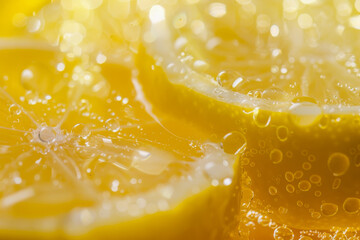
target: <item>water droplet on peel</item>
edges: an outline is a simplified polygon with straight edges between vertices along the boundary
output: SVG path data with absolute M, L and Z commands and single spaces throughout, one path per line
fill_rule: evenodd
M 283 226 L 276 228 L 274 231 L 273 236 L 275 240 L 292 240 L 294 239 L 294 235 L 293 231 L 289 228 L 285 226 Z
M 56 131 L 51 127 L 44 127 L 40 129 L 39 135 L 39 139 L 43 142 L 50 143 L 55 141 L 56 139 Z
M 288 138 L 289 131 L 287 127 L 285 126 L 279 126 L 278 128 L 277 126 L 276 133 L 278 140 L 280 140 L 282 142 L 286 141 Z
M 311 212 L 311 217 L 315 219 L 319 219 L 321 217 L 321 213 L 319 212 L 313 211 L 315 212 Z
M 72 134 L 77 135 L 75 136 L 80 136 L 80 137 L 85 139 L 86 138 L 90 136 L 91 132 L 87 125 L 83 124 L 79 123 L 81 124 L 76 124 L 72 129 Z
M 270 153 L 270 159 L 272 162 L 272 163 L 276 164 L 280 163 L 283 159 L 283 155 L 282 151 L 276 148 L 274 148 Z
M 253 114 L 253 119 L 255 123 L 258 127 L 263 128 L 267 127 L 270 123 L 271 119 L 271 113 L 270 111 L 262 110 L 258 108 L 255 108 Z
M 224 150 L 224 152 L 231 154 L 239 154 L 245 151 L 247 143 L 245 136 L 241 133 L 237 131 L 233 131 L 225 135 L 222 140 L 221 145 Z
M 336 176 L 341 176 L 345 174 L 349 168 L 350 164 L 350 161 L 347 155 L 344 154 L 339 152 L 334 152 L 336 153 L 332 153 L 328 159 L 328 160 L 327 164 L 329 169 L 335 177 Z
M 108 119 L 105 124 L 106 129 L 109 131 L 114 132 L 118 132 L 120 129 L 120 124 L 118 120 L 116 119 L 110 118 L 112 119 Z
M 321 213 L 325 216 L 334 216 L 338 211 L 338 205 L 331 203 L 322 203 L 320 207 Z
M 273 186 L 270 186 L 268 190 L 270 195 L 272 195 L 272 196 L 277 194 L 277 188 Z
M 311 187 L 311 183 L 309 181 L 305 180 L 301 180 L 300 182 L 299 180 L 298 187 L 300 190 L 306 192 L 304 191 L 309 191 Z
M 176 160 L 175 156 L 165 151 L 152 147 L 148 148 L 150 149 L 144 150 L 135 150 L 132 157 L 132 162 L 131 166 L 140 171 L 147 174 L 152 175 L 160 175 L 168 166 L 171 162 L 175 162 Z
M 349 197 L 350 198 L 346 198 L 343 204 L 343 208 L 346 213 L 351 214 L 355 214 L 359 212 L 360 208 L 360 200 L 359 198 Z
M 309 102 L 302 102 L 298 103 L 294 103 L 289 109 L 290 113 L 290 118 L 293 123 L 298 126 L 308 126 L 313 124 L 320 119 L 320 118 L 322 114 L 322 110 L 321 109 L 317 104 Z

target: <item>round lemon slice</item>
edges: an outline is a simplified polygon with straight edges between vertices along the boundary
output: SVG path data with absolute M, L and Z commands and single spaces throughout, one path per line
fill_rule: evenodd
M 358 65 L 359 47 L 359 6 L 346 1 L 299 1 L 295 0 L 273 1 L 239 1 L 186 1 L 181 6 L 168 2 L 161 2 L 148 8 L 148 24 L 143 35 L 143 45 L 138 60 L 141 82 L 149 99 L 169 112 L 187 118 L 216 133 L 225 151 L 236 154 L 235 149 L 241 149 L 243 142 L 247 141 L 247 149 L 242 152 L 243 186 L 243 206 L 247 206 L 249 211 L 244 213 L 242 233 L 246 234 L 249 229 L 255 228 L 258 233 L 270 229 L 275 239 L 294 239 L 295 229 L 302 230 L 304 236 L 321 237 L 323 233 L 316 231 L 337 228 L 358 228 L 360 219 L 359 170 L 359 70 Z
M 141 87 L 128 67 L 107 63 L 85 67 L 75 61 L 68 61 L 64 56 L 45 44 L 26 40 L 7 41 L 3 39 L 0 51 L 0 155 L 1 162 L 0 179 L 0 237 L 6 239 L 188 239 L 226 239 L 235 234 L 239 205 L 239 176 L 232 172 L 236 157 L 224 152 L 219 144 L 209 143 L 210 134 L 200 130 L 188 122 L 177 119 L 167 114 L 153 114 L 152 107 L 144 97 Z

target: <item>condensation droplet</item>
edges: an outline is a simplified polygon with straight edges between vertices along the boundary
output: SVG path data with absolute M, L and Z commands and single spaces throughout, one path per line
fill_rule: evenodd
M 278 140 L 280 140 L 282 142 L 286 141 L 288 138 L 289 131 L 287 127 L 285 126 L 279 126 L 278 128 L 277 126 L 276 133 Z
M 270 152 L 270 159 L 272 162 L 272 163 L 276 164 L 280 163 L 283 159 L 283 155 L 282 151 L 276 148 L 274 149 Z
M 87 125 L 83 124 L 79 123 L 81 124 L 77 124 L 73 127 L 71 132 L 75 135 L 85 139 L 86 138 L 90 136 L 91 132 Z
M 266 110 L 260 110 L 259 108 L 255 108 L 254 112 L 253 113 L 253 119 L 255 123 L 258 127 L 263 128 L 267 127 L 270 123 L 271 119 L 271 112 Z
M 292 172 L 288 171 L 286 172 L 285 173 L 285 177 L 286 181 L 291 182 L 295 181 L 294 180 L 294 174 Z
M 294 235 L 293 231 L 289 228 L 285 226 L 280 226 L 282 227 L 278 227 L 275 229 L 273 234 L 274 240 L 292 240 L 294 239 Z
M 339 152 L 334 152 L 336 153 L 332 153 L 328 159 L 327 166 L 328 164 L 328 169 L 331 171 L 334 176 L 341 176 L 345 174 L 349 168 L 350 164 L 350 161 L 347 155 L 344 154 Z
M 306 192 L 304 191 L 309 191 L 311 187 L 311 183 L 309 181 L 305 180 L 301 180 L 300 182 L 299 180 L 298 186 L 299 190 L 303 191 Z
M 338 211 L 338 205 L 337 205 L 333 203 L 322 203 L 320 207 L 321 213 L 325 216 L 334 216 Z
M 321 176 L 320 176 L 316 174 L 312 175 L 311 175 L 309 179 L 311 183 L 317 184 L 321 183 Z
M 355 214 L 359 212 L 360 208 L 360 200 L 359 198 L 349 197 L 350 198 L 346 198 L 343 204 L 343 208 L 346 213 L 351 214 Z
M 311 102 L 298 102 L 300 103 L 295 103 L 289 108 L 290 112 L 290 118 L 295 125 L 300 126 L 308 126 L 313 124 L 321 118 L 322 112 L 321 108 L 316 104 Z
M 339 188 L 341 184 L 341 179 L 339 178 L 335 178 L 332 185 L 332 188 L 335 190 Z
M 225 135 L 222 140 L 221 145 L 221 146 L 224 150 L 224 152 L 231 154 L 239 154 L 245 151 L 247 143 L 245 136 L 241 133 L 237 131 L 233 131 Z
M 273 186 L 270 186 L 268 190 L 269 194 L 272 195 L 276 195 L 277 193 L 277 188 Z
M 113 118 L 108 119 L 105 123 L 105 126 L 108 131 L 114 132 L 118 132 L 120 129 L 120 124 L 118 120 Z
M 10 113 L 14 115 L 20 115 L 22 112 L 21 108 L 16 104 L 12 104 L 11 106 L 10 104 L 9 111 Z
M 51 127 L 43 127 L 42 129 L 41 127 L 39 134 L 39 138 L 42 142 L 51 143 L 55 141 L 56 139 L 56 131 Z
M 295 191 L 295 187 L 291 184 L 287 184 L 286 187 L 286 191 L 290 193 L 294 193 Z

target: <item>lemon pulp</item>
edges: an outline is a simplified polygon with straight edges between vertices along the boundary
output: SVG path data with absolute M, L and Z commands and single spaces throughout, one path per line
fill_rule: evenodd
M 235 235 L 239 212 L 239 175 L 232 170 L 236 167 L 235 156 L 224 152 L 218 143 L 211 143 L 211 133 L 201 130 L 190 122 L 159 111 L 145 99 L 132 62 L 132 53 L 128 50 L 136 46 L 137 19 L 128 11 L 133 4 L 129 1 L 58 1 L 45 6 L 35 15 L 26 19 L 26 31 L 33 33 L 29 38 L 1 39 L 0 65 L 0 141 L 1 177 L 0 203 L 1 209 L 0 238 L 58 239 L 184 239 L 208 239 L 231 238 Z M 134 35 L 116 32 L 120 28 L 124 31 L 131 29 Z M 114 25 L 119 19 L 121 24 Z
M 232 2 L 218 1 L 188 1 L 179 8 L 172 7 L 172 3 L 162 2 L 150 8 L 147 30 L 143 40 L 144 46 L 138 61 L 145 92 L 151 100 L 168 111 L 180 116 L 187 117 L 218 134 L 218 141 L 223 141 L 229 151 L 242 145 L 243 139 L 247 142 L 246 149 L 241 152 L 243 174 L 243 205 L 245 209 L 240 230 L 246 237 L 285 239 L 305 237 L 324 240 L 330 236 L 337 240 L 343 236 L 356 237 L 358 225 L 358 191 L 357 162 L 359 131 L 358 83 L 357 64 L 358 48 L 357 3 L 345 1 L 236 1 Z M 235 141 L 228 141 L 228 135 L 235 132 L 243 135 Z

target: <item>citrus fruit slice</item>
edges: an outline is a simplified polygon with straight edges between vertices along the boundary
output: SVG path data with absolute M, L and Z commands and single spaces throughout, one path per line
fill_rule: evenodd
M 307 230 L 328 230 L 334 227 L 344 228 L 359 228 L 359 157 L 359 76 L 358 72 L 359 40 L 359 4 L 348 1 L 307 1 L 303 0 L 265 1 L 239 1 L 186 1 L 180 6 L 164 1 L 150 7 L 148 13 L 148 23 L 143 36 L 143 46 L 138 57 L 138 65 L 140 69 L 140 78 L 146 94 L 153 103 L 174 114 L 189 119 L 214 132 L 223 143 L 224 150 L 232 153 L 246 140 L 247 146 L 241 157 L 243 176 L 243 205 L 249 207 L 243 218 L 244 224 L 243 233 L 252 228 L 256 228 L 259 235 L 266 228 L 272 230 L 275 239 L 294 239 L 294 229 L 304 230 L 305 236 L 322 237 L 321 232 Z
M 75 61 L 68 61 L 63 54 L 43 44 L 20 39 L 12 42 L 2 41 L 0 52 L 0 157 L 1 161 L 0 182 L 0 237 L 6 239 L 120 239 L 226 239 L 235 227 L 239 202 L 238 198 L 239 178 L 233 174 L 234 156 L 223 152 L 219 144 L 209 143 L 209 133 L 197 129 L 194 125 L 165 114 L 154 115 L 151 110 L 152 106 L 146 100 L 139 85 L 128 67 L 108 63 L 91 66 L 85 69 Z

